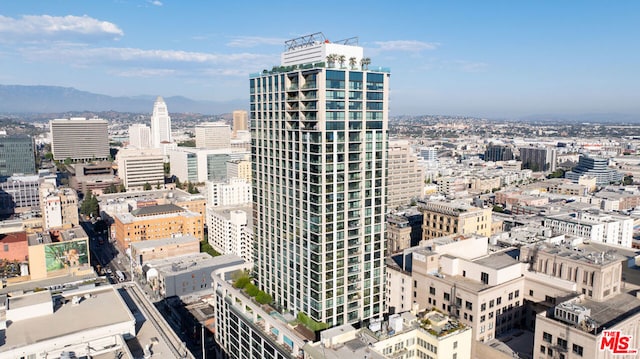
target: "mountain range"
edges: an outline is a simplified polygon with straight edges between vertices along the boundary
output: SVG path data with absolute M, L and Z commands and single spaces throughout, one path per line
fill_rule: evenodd
M 146 95 L 129 97 L 116 97 L 84 91 L 69 87 L 47 86 L 0 85 L 0 113 L 54 113 L 76 111 L 109 111 L 150 113 L 153 108 L 153 103 L 157 96 Z M 180 96 L 172 96 L 170 97 L 163 97 L 170 112 L 181 113 L 198 113 L 211 115 L 232 112 L 233 110 L 244 109 L 248 108 L 248 100 L 236 100 L 224 102 L 220 101 L 199 101 Z

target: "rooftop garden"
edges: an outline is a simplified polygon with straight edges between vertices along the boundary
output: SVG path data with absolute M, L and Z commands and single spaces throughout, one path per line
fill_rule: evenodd
M 297 322 L 303 325 L 313 332 L 316 332 L 329 328 L 329 326 L 327 323 L 319 322 L 316 321 L 307 316 L 304 312 L 299 312 L 297 316 Z
M 455 332 L 460 330 L 466 328 L 466 326 L 460 322 L 455 320 L 452 320 L 447 317 L 439 312 L 431 311 L 433 312 L 426 313 L 423 318 L 420 322 L 420 328 L 426 331 L 430 334 L 437 337 L 441 337 Z
M 246 294 L 252 298 L 258 303 L 262 305 L 266 304 L 270 304 L 273 300 L 271 296 L 267 293 L 259 289 L 256 285 L 252 283 L 252 279 L 246 271 L 242 271 L 237 273 L 234 279 L 233 285 L 235 288 L 243 290 Z

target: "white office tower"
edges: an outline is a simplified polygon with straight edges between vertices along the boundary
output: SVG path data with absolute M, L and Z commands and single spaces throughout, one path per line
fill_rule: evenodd
M 154 103 L 153 112 L 151 118 L 151 132 L 152 148 L 161 148 L 161 144 L 164 142 L 169 143 L 173 142 L 171 134 L 171 121 L 166 104 L 161 96 L 158 96 Z
M 208 242 L 215 250 L 222 254 L 234 254 L 249 262 L 253 261 L 253 229 L 251 215 L 251 205 L 239 208 L 207 208 L 207 215 L 206 220 L 209 231 Z
M 230 126 L 222 122 L 204 122 L 206 123 L 201 123 L 195 126 L 195 139 L 197 148 L 216 149 L 231 148 L 231 131 Z
M 55 119 L 50 121 L 51 145 L 54 160 L 62 161 L 69 159 L 76 161 L 99 160 L 104 160 L 109 157 L 108 122 L 103 119 L 69 118 L 71 119 Z
M 147 184 L 154 188 L 164 188 L 164 157 L 160 149 L 148 149 L 142 150 L 130 148 L 120 149 L 117 155 L 116 160 L 118 167 L 118 177 L 122 179 L 123 183 L 127 190 L 142 190 Z
M 140 149 L 151 148 L 151 133 L 150 129 L 147 125 L 143 124 L 134 124 L 129 127 L 129 145 L 136 148 Z
M 256 230 L 255 273 L 260 288 L 273 296 L 275 302 L 286 311 L 305 313 L 314 320 L 332 325 L 357 322 L 382 317 L 384 298 L 385 204 L 389 77 L 389 69 L 368 70 L 368 61 L 354 39 L 332 44 L 320 33 L 286 41 L 287 50 L 282 55 L 282 66 L 250 76 L 250 108 L 254 178 L 253 200 L 254 226 Z
M 251 184 L 243 179 L 238 178 L 234 178 L 226 181 L 206 181 L 206 195 L 207 207 L 232 206 L 243 206 L 250 205 L 252 198 L 251 193 L 252 189 Z

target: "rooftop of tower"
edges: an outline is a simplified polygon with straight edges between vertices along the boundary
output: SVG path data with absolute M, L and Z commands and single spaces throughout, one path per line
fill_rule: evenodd
M 324 43 L 333 43 L 328 39 L 326 38 L 322 32 L 318 32 L 308 35 L 306 35 L 285 41 L 285 51 L 289 51 L 301 48 L 307 47 L 314 46 Z M 353 37 L 341 40 L 332 42 L 338 44 L 353 46 L 358 46 L 358 37 Z
M 362 47 L 358 45 L 358 37 L 353 37 L 337 41 L 331 41 L 321 32 L 310 34 L 285 41 L 285 46 L 284 51 L 281 55 L 281 61 L 280 66 L 274 66 L 271 71 L 266 69 L 259 73 L 250 74 L 250 78 L 255 78 L 265 75 L 317 68 L 334 68 L 339 69 L 390 73 L 390 69 L 386 67 L 369 66 L 372 60 L 364 56 L 364 51 Z
M 359 65 L 364 56 L 362 47 L 358 46 L 358 39 L 355 37 L 335 42 L 331 42 L 321 32 L 292 39 L 285 42 L 285 50 L 281 56 L 281 66 L 299 65 L 322 62 L 334 63 L 339 62 L 343 65 L 350 59 L 355 59 L 355 63 Z

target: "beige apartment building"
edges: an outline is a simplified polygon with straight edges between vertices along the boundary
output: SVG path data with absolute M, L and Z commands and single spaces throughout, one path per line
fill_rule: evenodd
M 131 211 L 144 206 L 155 205 L 174 204 L 189 211 L 198 213 L 204 218 L 205 213 L 206 201 L 205 197 L 199 194 L 191 194 L 185 191 L 178 189 L 163 189 L 161 190 L 155 190 L 132 192 L 126 192 L 110 194 L 103 194 L 98 198 L 102 217 L 113 223 L 113 218 L 116 214 L 123 213 L 130 213 Z
M 45 182 L 41 184 L 39 191 L 40 197 L 40 206 L 42 217 L 42 222 L 45 229 L 77 226 L 79 224 L 78 207 L 78 198 L 76 192 L 70 188 L 58 188 L 53 184 Z
M 569 285 L 564 288 L 584 295 L 588 299 L 598 301 L 604 301 L 612 298 L 620 294 L 622 285 L 621 274 L 621 258 L 611 252 L 591 252 L 581 248 L 573 248 L 569 246 L 546 244 L 547 243 L 521 247 L 520 252 L 520 260 L 527 264 L 529 275 L 533 277 L 533 273 L 544 276 L 562 280 Z
M 406 283 L 407 279 L 401 273 L 407 271 L 406 267 L 400 272 L 397 267 L 387 267 L 388 272 L 394 271 L 399 272 L 388 275 L 388 279 L 394 277 L 404 279 L 406 284 L 401 289 L 405 292 L 399 292 L 401 296 L 409 295 L 412 299 L 412 305 L 422 309 L 438 309 L 458 319 L 463 323 L 473 328 L 473 339 L 485 342 L 519 325 L 523 318 L 522 312 L 524 301 L 524 278 L 522 274 L 522 264 L 503 252 L 488 254 L 488 238 L 475 235 L 462 236 L 460 235 L 434 239 L 418 249 L 413 248 L 404 252 L 404 258 L 411 254 L 412 264 L 410 272 L 410 282 Z M 398 285 L 387 282 L 387 295 L 391 296 L 389 289 L 394 288 Z M 400 302 L 400 306 L 405 306 L 407 302 Z M 399 303 L 390 303 L 390 307 Z M 393 296 L 397 297 L 398 293 L 394 292 Z
M 386 249 L 387 255 L 399 252 L 411 246 L 411 237 L 412 227 L 411 227 L 408 219 L 402 216 L 390 215 L 387 218 L 387 226 L 386 230 L 387 238 L 387 247 Z
M 387 207 L 390 209 L 400 206 L 410 204 L 412 200 L 421 197 L 424 184 L 424 168 L 418 162 L 418 157 L 411 148 L 408 140 L 389 140 L 388 157 L 387 198 Z
M 441 237 L 453 234 L 476 234 L 484 236 L 491 236 L 492 213 L 490 208 L 478 208 L 462 202 L 429 202 L 419 207 L 423 214 L 423 240 Z
M 326 330 L 322 333 L 323 341 L 308 344 L 304 346 L 305 358 L 314 359 L 339 358 L 368 358 L 372 359 L 395 358 L 455 359 L 471 358 L 472 348 L 471 328 L 437 311 L 431 311 L 423 313 L 415 313 L 409 312 L 391 315 L 388 322 L 389 332 L 363 329 L 356 329 L 350 325 L 343 325 Z M 370 328 L 377 329 L 376 324 L 372 324 Z
M 232 112 L 233 124 L 232 132 L 234 139 L 237 135 L 237 131 L 245 131 L 249 130 L 248 123 L 248 112 L 244 110 L 235 110 Z
M 249 183 L 251 183 L 252 179 L 252 175 L 251 160 L 231 160 L 226 162 L 227 170 L 227 178 L 231 179 L 232 178 L 239 178 L 243 179 Z
M 536 359 L 558 358 L 573 359 L 584 359 L 637 358 L 640 350 L 640 301 L 634 292 L 621 293 L 604 302 L 592 301 L 581 296 L 558 304 L 551 311 L 544 311 L 536 316 L 535 331 L 533 353 Z M 604 336 L 617 332 L 622 336 L 629 336 L 628 349 L 635 350 L 634 354 L 614 354 L 612 348 L 605 347 L 601 349 L 600 344 Z

